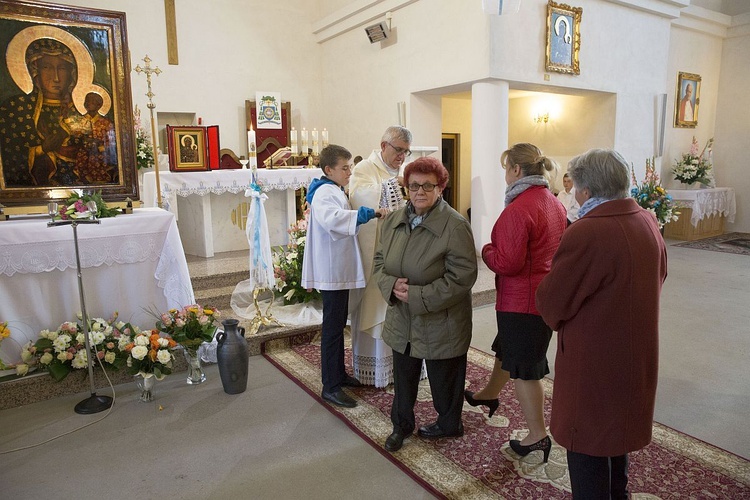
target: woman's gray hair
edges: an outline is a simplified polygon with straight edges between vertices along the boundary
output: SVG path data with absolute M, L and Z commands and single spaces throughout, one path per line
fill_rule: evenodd
M 399 140 L 411 144 L 412 140 L 412 134 L 409 130 L 404 127 L 400 126 L 391 126 L 387 128 L 382 137 L 381 142 L 393 142 Z
M 624 158 L 617 151 L 606 149 L 592 149 L 570 160 L 568 171 L 577 191 L 587 188 L 592 198 L 603 198 L 609 200 L 627 198 L 629 186 L 629 168 Z

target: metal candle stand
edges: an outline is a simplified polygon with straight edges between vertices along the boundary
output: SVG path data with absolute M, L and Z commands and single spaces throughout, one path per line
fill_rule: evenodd
M 114 399 L 108 396 L 100 396 L 96 394 L 95 386 L 93 376 L 93 365 L 88 327 L 88 318 L 86 310 L 78 241 L 77 228 L 78 224 L 99 224 L 100 220 L 95 218 L 89 219 L 74 220 L 76 219 L 52 221 L 48 222 L 47 226 L 52 227 L 66 225 L 72 226 L 74 239 L 78 284 L 81 307 L 83 318 L 83 329 L 87 359 L 91 393 L 90 397 L 78 403 L 74 409 L 77 414 L 94 414 L 110 408 Z M 51 202 L 48 207 L 50 217 L 57 215 L 57 203 Z

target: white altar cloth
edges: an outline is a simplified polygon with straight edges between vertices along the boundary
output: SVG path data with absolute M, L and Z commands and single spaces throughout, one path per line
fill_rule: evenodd
M 192 304 L 195 300 L 183 249 L 173 214 L 156 208 L 135 209 L 133 214 L 101 219 L 100 224 L 79 225 L 77 229 L 87 313 L 91 317 L 110 318 L 114 311 L 119 311 L 119 319 L 144 328 L 153 328 L 156 320 L 148 313 L 147 309 L 163 312 L 169 309 Z M 6 363 L 19 362 L 21 346 L 30 340 L 35 342 L 41 329 L 56 329 L 63 321 L 75 321 L 77 313 L 81 310 L 78 288 L 73 232 L 70 226 L 47 227 L 48 217 L 0 221 L 0 321 L 7 321 L 12 335 L 0 344 L 0 355 Z
M 237 193 L 243 193 L 249 187 L 251 175 L 251 169 L 224 169 L 215 171 L 195 172 L 160 172 L 160 188 L 162 193 L 163 207 L 177 215 L 177 197 L 186 197 L 192 195 L 206 196 L 210 194 Z M 264 192 L 275 190 L 289 190 L 292 194 L 296 190 L 308 186 L 312 179 L 320 177 L 322 173 L 319 168 L 297 168 L 295 169 L 257 169 L 258 183 Z M 144 184 L 142 200 L 146 206 L 157 206 L 157 201 L 155 181 L 155 173 L 151 171 L 144 174 Z
M 672 189 L 668 191 L 678 208 L 689 208 L 692 210 L 691 223 L 695 228 L 703 218 L 718 214 L 726 216 L 728 222 L 733 223 L 736 215 L 736 202 L 734 189 L 730 188 L 707 188 L 703 189 L 687 190 Z
M 243 196 L 250 183 L 252 171 L 240 169 L 221 170 L 196 172 L 160 172 L 160 185 L 163 201 L 162 206 L 176 215 L 185 252 L 190 255 L 213 257 L 215 253 L 249 249 L 245 232 L 243 204 L 248 206 L 250 199 Z M 289 168 L 285 169 L 257 169 L 258 184 L 269 196 L 265 204 L 269 227 L 271 245 L 286 245 L 288 241 L 287 228 L 296 221 L 295 190 L 308 186 L 311 180 L 322 175 L 320 168 Z M 157 206 L 155 172 L 148 172 L 144 174 L 142 200 L 146 206 Z M 281 192 L 274 196 L 271 192 Z

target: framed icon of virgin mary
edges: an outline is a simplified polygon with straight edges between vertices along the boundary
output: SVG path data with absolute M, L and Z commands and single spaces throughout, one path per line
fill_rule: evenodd
M 106 201 L 138 199 L 131 89 L 127 63 L 124 58 L 127 52 L 125 13 L 22 1 L 0 0 L 0 159 L 0 203 L 9 206 L 46 206 L 47 202 L 67 199 L 72 189 L 99 190 Z
M 572 7 L 565 4 L 558 4 L 551 0 L 547 4 L 546 49 L 545 70 L 576 75 L 580 74 L 579 55 L 581 43 L 580 27 L 583 8 Z

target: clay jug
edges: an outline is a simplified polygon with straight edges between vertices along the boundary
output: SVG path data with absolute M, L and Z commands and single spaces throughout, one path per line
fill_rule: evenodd
M 216 352 L 219 371 L 224 391 L 229 394 L 238 394 L 244 392 L 247 386 L 249 353 L 246 339 L 244 337 L 245 329 L 238 326 L 239 321 L 235 319 L 227 319 L 222 321 L 225 330 L 217 334 L 216 338 L 218 343 Z

